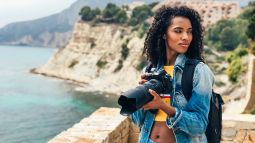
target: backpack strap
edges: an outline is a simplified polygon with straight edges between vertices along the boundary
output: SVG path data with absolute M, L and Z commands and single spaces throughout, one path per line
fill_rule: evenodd
M 202 62 L 202 60 L 194 59 L 187 59 L 187 62 L 186 60 L 182 76 L 181 83 L 182 90 L 184 95 L 188 102 L 190 98 L 191 98 L 193 85 L 193 79 L 195 68 L 199 62 Z

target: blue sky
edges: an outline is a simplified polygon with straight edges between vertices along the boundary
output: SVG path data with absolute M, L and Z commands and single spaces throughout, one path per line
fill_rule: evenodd
M 0 0 L 0 29 L 4 26 L 9 23 L 21 21 L 33 20 L 34 19 L 39 18 L 53 14 L 61 11 L 68 7 L 77 0 Z M 251 0 L 236 0 L 242 3 L 241 5 L 245 3 L 249 3 L 247 2 Z

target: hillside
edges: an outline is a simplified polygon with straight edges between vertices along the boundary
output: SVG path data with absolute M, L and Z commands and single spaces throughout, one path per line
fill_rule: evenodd
M 79 18 L 78 14 L 81 8 L 86 5 L 92 7 L 92 8 L 96 7 L 103 8 L 108 2 L 115 3 L 118 5 L 124 4 L 128 4 L 136 0 L 124 0 L 120 1 L 116 0 L 78 0 L 68 8 L 59 13 L 49 16 L 41 18 L 34 20 L 21 22 L 11 23 L 0 29 L 0 44 L 9 45 L 24 45 L 35 46 L 50 47 L 54 47 L 58 48 L 62 47 L 67 43 L 70 38 L 74 25 L 74 24 Z M 149 3 L 156 0 L 146 0 L 142 2 Z
M 131 32 L 130 27 L 125 27 L 113 24 L 100 24 L 96 26 L 92 26 L 84 22 L 80 21 L 75 26 L 72 37 L 68 44 L 57 52 L 48 62 L 48 63 L 39 68 L 36 69 L 32 72 L 74 81 L 79 83 L 83 83 L 82 86 L 85 86 L 87 90 L 98 90 L 111 93 L 120 93 L 120 92 L 133 87 L 137 84 L 137 79 L 139 78 L 140 72 L 136 69 L 140 62 L 143 40 L 137 37 L 137 32 Z M 123 43 L 125 44 L 129 50 L 129 54 L 125 60 L 119 61 L 124 58 L 121 52 Z M 126 78 L 128 72 L 128 78 Z

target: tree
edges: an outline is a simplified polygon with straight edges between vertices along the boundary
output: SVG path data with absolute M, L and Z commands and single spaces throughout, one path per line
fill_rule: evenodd
M 247 36 L 253 40 L 255 40 L 255 7 L 254 10 L 253 14 L 249 20 L 249 24 L 246 32 Z
M 254 33 L 255 29 L 255 2 L 249 2 L 248 6 L 246 7 L 244 11 L 244 12 L 239 16 L 244 19 L 248 19 L 248 26 L 246 30 L 246 35 L 253 40 L 255 40 L 255 31 Z
M 105 8 L 102 13 L 102 17 L 107 19 L 108 18 L 113 18 L 115 14 L 116 15 L 121 9 L 114 4 L 112 3 L 108 3 L 106 7 Z
M 134 26 L 140 23 L 143 23 L 145 20 L 153 15 L 153 12 L 152 12 L 150 7 L 146 5 L 141 5 L 143 6 L 139 6 L 133 9 L 131 16 L 131 18 L 129 24 L 132 26 Z
M 238 44 L 238 33 L 236 33 L 233 29 L 229 27 L 225 27 L 220 34 L 220 41 L 222 46 L 222 50 L 232 50 L 236 48 Z
M 98 16 L 101 12 L 99 8 L 97 8 L 93 10 L 88 6 L 84 6 L 79 13 L 80 16 L 81 14 L 81 19 L 85 21 L 89 21 L 93 20 L 96 16 L 97 14 Z
M 118 23 L 126 23 L 128 19 L 126 12 L 124 10 L 120 10 L 114 17 L 114 21 L 116 21 Z
M 101 19 L 105 22 L 123 23 L 127 22 L 128 17 L 127 16 L 126 12 L 114 4 L 110 3 L 109 2 L 103 11 L 102 14 L 102 18 L 104 19 Z

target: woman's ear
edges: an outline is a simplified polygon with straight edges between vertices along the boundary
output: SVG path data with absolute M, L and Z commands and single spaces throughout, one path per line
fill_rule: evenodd
M 163 39 L 167 40 L 166 39 L 166 34 L 164 34 L 163 37 Z

